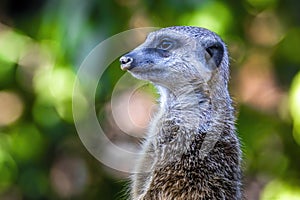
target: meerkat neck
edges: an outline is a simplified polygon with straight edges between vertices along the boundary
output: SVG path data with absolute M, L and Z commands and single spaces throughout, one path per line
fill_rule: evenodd
M 202 106 L 208 101 L 208 99 L 204 93 L 204 92 L 199 90 L 199 88 L 197 88 L 191 85 L 185 85 L 180 88 L 172 89 L 160 86 L 157 86 L 160 96 L 160 100 L 159 100 L 161 108 L 165 111 L 176 110 L 198 110 Z
M 170 118 L 174 116 L 184 116 L 184 121 L 190 126 L 196 119 L 195 128 L 200 126 L 201 129 L 201 124 L 205 125 L 202 129 L 203 132 L 209 131 L 209 127 L 207 127 L 207 124 L 211 124 L 211 126 L 215 126 L 227 124 L 234 124 L 234 112 L 231 104 L 231 100 L 228 92 L 223 90 L 218 92 L 218 89 L 213 89 L 206 85 L 198 85 L 188 84 L 176 89 L 170 89 L 161 86 L 157 86 L 160 96 L 160 109 L 162 114 L 163 112 L 165 117 Z M 210 123 L 212 120 L 213 124 Z

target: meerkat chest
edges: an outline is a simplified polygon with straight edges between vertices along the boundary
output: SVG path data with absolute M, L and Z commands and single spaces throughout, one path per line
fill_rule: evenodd
M 189 132 L 193 131 L 198 130 L 201 123 L 201 118 L 195 110 L 173 110 L 171 111 L 158 113 L 156 117 L 152 122 L 150 125 L 150 134 L 151 136 L 155 136 L 159 139 L 169 141 L 169 142 L 177 136 L 181 136 L 180 133 Z
M 162 164 L 165 162 L 177 161 L 181 159 L 182 154 L 188 151 L 193 140 L 194 136 L 198 134 L 198 128 L 199 124 L 195 119 L 194 121 L 190 120 L 188 124 L 187 120 L 173 113 L 172 115 L 166 115 L 166 114 L 159 116 L 152 122 L 151 129 L 150 137 L 148 138 L 153 145 L 154 149 L 155 156 L 158 162 Z

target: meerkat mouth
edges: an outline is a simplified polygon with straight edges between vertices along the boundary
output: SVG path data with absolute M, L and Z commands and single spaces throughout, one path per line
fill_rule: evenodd
M 123 71 L 128 71 L 132 69 L 133 67 L 131 65 L 125 64 L 121 64 L 121 66 L 120 66 Z

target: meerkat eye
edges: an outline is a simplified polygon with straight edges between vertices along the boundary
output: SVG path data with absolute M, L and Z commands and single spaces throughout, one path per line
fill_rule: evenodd
M 173 42 L 169 40 L 165 39 L 161 41 L 160 44 L 156 47 L 163 50 L 168 50 L 172 48 L 173 46 Z

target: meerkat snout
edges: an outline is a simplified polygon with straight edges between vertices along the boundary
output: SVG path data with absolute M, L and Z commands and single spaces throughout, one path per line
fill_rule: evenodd
M 123 56 L 120 58 L 121 68 L 123 70 L 129 70 L 131 67 L 132 61 L 133 63 L 133 58 L 132 58 L 128 56 Z

